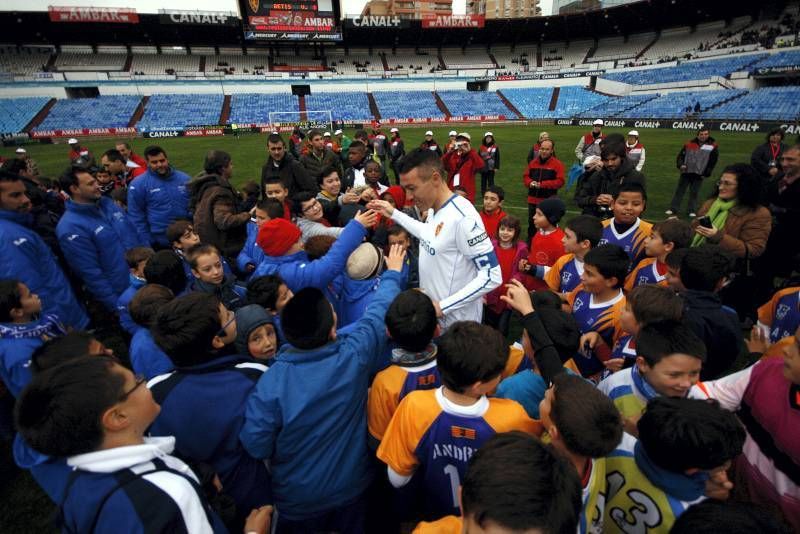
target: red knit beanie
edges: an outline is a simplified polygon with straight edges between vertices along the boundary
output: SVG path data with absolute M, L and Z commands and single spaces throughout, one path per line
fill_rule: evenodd
M 256 241 L 259 247 L 261 247 L 266 255 L 271 256 L 282 256 L 301 238 L 301 230 L 294 224 L 282 218 L 275 218 L 263 224 L 260 229 Z

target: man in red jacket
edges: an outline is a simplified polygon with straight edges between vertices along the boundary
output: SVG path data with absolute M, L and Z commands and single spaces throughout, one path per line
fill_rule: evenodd
M 449 176 L 448 185 L 452 191 L 456 186 L 461 185 L 466 191 L 468 200 L 474 204 L 476 191 L 475 186 L 475 174 L 481 171 L 484 166 L 484 161 L 477 152 L 471 146 L 471 136 L 467 133 L 461 133 L 457 135 L 455 145 L 453 150 L 448 152 L 442 157 L 442 161 Z M 563 183 L 563 171 L 562 173 L 562 185 Z
M 528 205 L 528 243 L 536 231 L 532 221 L 539 203 L 543 200 L 557 195 L 558 190 L 565 184 L 565 173 L 563 163 L 553 156 L 554 144 L 552 140 L 545 140 L 541 143 L 538 157 L 532 159 L 523 178 L 524 184 L 528 191 L 527 201 Z

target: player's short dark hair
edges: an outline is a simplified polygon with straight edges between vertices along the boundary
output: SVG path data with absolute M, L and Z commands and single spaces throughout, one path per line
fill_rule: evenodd
M 690 245 L 693 235 L 693 231 L 690 224 L 686 221 L 675 218 L 671 218 L 664 221 L 659 222 L 653 225 L 653 231 L 658 232 L 664 244 L 673 243 L 673 251 L 679 249 L 686 248 Z
M 144 276 L 147 282 L 151 284 L 160 284 L 170 289 L 174 295 L 180 295 L 185 291 L 187 282 L 186 274 L 183 264 L 183 260 L 174 252 L 167 250 L 162 250 L 157 252 L 147 263 L 144 270 Z
M 125 187 L 118 187 L 111 190 L 110 196 L 114 201 L 119 203 L 123 205 L 123 206 L 127 206 L 127 193 L 128 189 Z
M 657 466 L 669 471 L 683 474 L 686 470 L 693 469 L 709 470 L 718 468 L 741 453 L 745 438 L 745 431 L 735 414 L 720 407 L 718 401 L 711 399 L 697 399 L 662 397 L 656 397 L 648 402 L 647 408 L 638 423 L 639 441 L 650 460 Z
M 156 253 L 151 247 L 134 247 L 125 251 L 125 259 L 129 268 L 134 268 L 138 267 L 139 263 L 143 261 L 148 261 Z
M 271 219 L 280 218 L 284 216 L 284 207 L 282 203 L 276 199 L 267 197 L 259 200 L 256 204 L 256 208 L 267 213 L 267 216 Z
M 309 131 L 307 135 L 308 135 L 309 140 L 313 140 L 313 138 L 319 136 L 319 137 L 323 137 L 323 132 L 317 129 L 313 129 Z
M 601 239 L 603 230 L 602 221 L 597 217 L 590 215 L 583 214 L 574 217 L 567 222 L 565 227 L 575 233 L 577 242 L 588 240 L 592 248 L 596 247 Z
M 340 171 L 339 168 L 333 165 L 328 165 L 322 169 L 321 173 L 317 179 L 318 185 L 321 185 L 323 183 L 323 179 L 329 176 L 334 173 L 341 179 Z
M 125 159 L 120 152 L 116 149 L 110 149 L 106 151 L 101 155 L 110 161 L 113 161 L 125 163 Z
M 176 367 L 185 367 L 207 361 L 212 353 L 212 340 L 219 334 L 222 327 L 219 308 L 220 302 L 216 296 L 202 292 L 193 292 L 178 297 L 163 305 L 150 329 L 155 342 L 170 358 Z
M 156 284 L 147 284 L 139 289 L 134 295 L 128 306 L 131 319 L 138 325 L 145 328 L 149 328 L 156 318 L 159 312 L 164 305 L 175 298 L 172 292 L 167 287 Z
M 358 149 L 362 149 L 366 150 L 367 146 L 364 142 L 358 139 L 354 139 L 349 146 L 348 150 Z M 366 131 L 365 134 L 366 136 Z
M 400 348 L 412 352 L 420 352 L 428 346 L 432 339 L 438 323 L 434 306 L 429 296 L 422 292 L 411 289 L 398 294 L 387 310 L 385 320 L 390 335 Z
M 626 252 L 620 247 L 614 244 L 604 244 L 593 248 L 587 252 L 584 258 L 584 263 L 595 267 L 598 271 L 605 279 L 609 279 L 613 277 L 617 279 L 616 289 L 622 287 L 629 269 L 630 263 L 630 259 Z
M 441 160 L 435 151 L 428 150 L 421 148 L 416 148 L 408 153 L 403 159 L 399 170 L 402 175 L 410 172 L 415 169 L 419 169 L 418 172 L 421 179 L 425 181 L 429 180 L 435 170 L 443 180 L 447 180 L 447 174 Z
M 10 322 L 13 320 L 11 316 L 11 311 L 22 307 L 20 287 L 20 281 L 16 280 L 0 280 L 0 322 Z
M 169 224 L 166 230 L 166 236 L 170 243 L 179 242 L 181 237 L 188 231 L 193 228 L 193 222 L 186 219 L 179 219 Z
M 196 270 L 198 265 L 196 260 L 201 256 L 215 254 L 222 259 L 221 253 L 219 251 L 216 246 L 209 244 L 199 243 L 192 246 L 185 252 L 185 256 L 192 269 Z
M 538 304 L 534 304 L 541 322 L 552 342 L 562 362 L 566 362 L 574 356 L 580 345 L 580 341 L 581 333 L 577 322 L 572 314 L 564 312 L 561 308 L 561 303 L 559 298 L 557 309 L 549 306 L 540 308 Z M 543 292 L 539 291 L 535 293 L 537 295 Z
M 563 533 L 574 532 L 577 528 L 581 507 L 581 484 L 576 470 L 564 457 L 532 436 L 516 431 L 493 435 L 469 460 L 462 485 L 462 517 L 470 517 L 479 525 L 484 528 L 491 522 L 517 532 L 533 530 L 545 533 Z
M 121 140 L 119 140 L 115 142 L 115 146 L 122 145 L 126 147 L 126 149 L 131 150 L 131 146 L 129 142 Z
M 20 181 L 23 179 L 18 173 L 14 172 L 10 172 L 6 167 L 5 163 L 15 160 L 7 160 L 0 168 L 0 183 L 8 183 Z
M 687 289 L 711 292 L 715 291 L 720 281 L 731 274 L 734 269 L 735 263 L 734 256 L 717 245 L 709 244 L 704 244 L 700 246 L 689 248 L 681 262 L 680 271 L 680 280 Z
M 738 204 L 751 208 L 754 208 L 763 202 L 764 189 L 761 178 L 758 173 L 751 165 L 744 163 L 737 163 L 728 166 L 723 169 L 722 174 L 732 174 L 736 176 L 737 180 L 737 187 L 736 200 Z M 712 191 L 711 197 L 716 198 L 719 193 L 719 186 L 715 185 Z
M 256 196 L 260 193 L 260 185 L 252 180 L 248 180 L 240 188 L 241 192 L 245 194 L 249 197 Z
M 437 365 L 444 385 L 455 392 L 463 393 L 466 388 L 477 382 L 487 382 L 499 376 L 507 363 L 508 355 L 508 348 L 502 335 L 496 329 L 470 321 L 460 321 L 453 324 L 437 341 L 438 350 Z
M 629 182 L 621 184 L 619 187 L 612 195 L 614 200 L 618 198 L 620 194 L 625 193 L 637 193 L 641 194 L 643 202 L 647 203 L 647 195 L 645 187 L 642 184 L 634 182 Z
M 287 186 L 279 176 L 274 176 L 267 178 L 263 183 L 264 187 L 266 187 L 266 185 L 276 185 L 276 184 L 280 185 L 283 189 L 287 189 L 288 190 Z
M 335 236 L 319 234 L 311 237 L 307 239 L 304 245 L 304 250 L 309 260 L 313 261 L 321 258 L 326 255 L 336 240 Z
M 505 192 L 503 188 L 499 186 L 495 185 L 491 185 L 493 186 L 489 186 L 486 190 L 485 193 L 489 193 L 487 192 L 493 193 L 497 195 L 500 201 L 504 201 L 505 196 Z
M 270 144 L 277 144 L 279 143 L 285 146 L 286 146 L 286 144 L 284 140 L 280 135 L 276 133 L 271 133 L 267 138 L 267 143 Z
M 623 426 L 619 411 L 611 399 L 589 382 L 580 377 L 566 373 L 560 373 L 553 378 L 553 401 L 551 405 L 550 416 L 567 448 L 573 453 L 591 458 L 605 457 L 614 450 L 622 438 Z
M 276 311 L 276 305 L 280 286 L 286 284 L 279 275 L 266 275 L 251 279 L 247 285 L 247 291 L 246 295 L 247 304 L 257 304 L 269 311 Z
M 670 530 L 670 534 L 716 534 L 722 532 L 729 534 L 789 534 L 793 532 L 787 526 L 783 525 L 771 514 L 764 508 L 752 503 L 735 502 L 731 500 L 725 501 L 718 501 L 711 498 L 691 506 L 676 519 Z
M 15 407 L 15 418 L 16 426 L 27 444 L 40 453 L 58 458 L 62 458 L 95 451 L 100 447 L 104 437 L 102 418 L 104 412 L 119 402 L 124 392 L 125 377 L 113 370 L 117 362 L 110 357 L 94 356 L 70 360 L 44 372 L 35 374 L 26 388 L 22 392 Z
M 151 157 L 159 156 L 157 155 L 162 154 L 167 158 L 167 153 L 162 147 L 155 145 L 150 145 L 144 149 L 143 153 L 147 161 Z
M 5 173 L 12 175 L 17 175 L 27 170 L 27 162 L 22 159 L 13 158 L 5 161 L 0 167 Z M 21 179 L 19 175 L 17 179 Z
M 392 224 L 387 230 L 387 236 L 397 236 L 402 234 L 407 236 L 409 238 L 411 237 L 410 232 L 400 225 L 396 224 Z
M 64 336 L 52 338 L 46 341 L 32 353 L 31 360 L 31 372 L 38 373 L 47 370 L 68 360 L 90 355 L 89 351 L 92 343 L 96 341 L 94 335 L 88 332 L 76 330 L 67 333 Z
M 232 159 L 229 153 L 221 150 L 211 150 L 207 152 L 204 161 L 204 170 L 210 174 L 220 174 L 228 165 Z
M 682 354 L 697 358 L 702 362 L 706 362 L 707 352 L 704 342 L 687 326 L 675 321 L 659 321 L 652 323 L 646 324 L 641 328 L 636 337 L 636 354 L 644 359 L 649 367 L 653 367 L 663 359 L 676 354 Z
M 627 295 L 627 301 L 636 320 L 640 326 L 666 320 L 679 322 L 683 316 L 683 299 L 675 293 L 672 289 L 654 284 L 644 284 L 633 288 Z
M 80 165 L 70 165 L 58 178 L 60 189 L 72 197 L 71 186 L 79 186 L 79 181 L 78 174 L 91 174 L 87 168 L 87 167 Z
M 309 191 L 301 191 L 292 196 L 292 212 L 299 217 L 303 217 L 303 209 L 302 204 L 316 198 L 316 193 Z
M 627 156 L 624 138 L 620 135 L 619 139 L 614 138 L 610 140 L 610 136 L 606 137 L 601 144 L 601 152 L 600 154 L 601 160 L 607 160 L 610 156 L 615 155 L 624 160 Z
M 681 265 L 684 258 L 689 249 L 685 248 L 675 249 L 668 254 L 665 260 L 665 262 L 669 268 L 680 270 Z
M 334 317 L 332 308 L 330 303 L 318 288 L 308 287 L 297 291 L 281 312 L 281 326 L 287 342 L 302 350 L 314 349 L 324 345 L 329 341 L 330 331 L 334 324 Z
M 363 138 L 367 139 L 369 135 L 367 131 L 363 129 L 359 129 L 354 132 L 354 138 L 359 139 Z

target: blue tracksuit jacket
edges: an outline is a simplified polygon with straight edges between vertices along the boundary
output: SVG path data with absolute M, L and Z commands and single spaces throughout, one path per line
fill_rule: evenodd
M 263 250 L 257 245 L 256 240 L 259 228 L 252 220 L 247 226 L 247 238 L 244 246 L 236 258 L 236 265 L 239 272 L 246 274 L 246 279 L 249 279 L 251 275 L 247 274 L 246 267 L 249 263 L 257 267 L 265 256 Z
M 65 275 L 59 266 L 54 254 L 41 238 L 29 227 L 31 218 L 27 215 L 0 209 L 0 279 L 16 279 L 26 284 L 31 292 L 38 294 L 42 302 L 43 314 L 55 314 L 68 326 L 78 329 L 86 329 L 90 320 L 84 309 L 77 299 Z
M 150 245 L 157 245 L 166 249 L 170 244 L 166 237 L 166 228 L 174 221 L 180 219 L 192 219 L 189 209 L 189 195 L 187 189 L 187 184 L 191 178 L 188 174 L 170 167 L 170 174 L 163 178 L 149 170 L 132 181 L 128 189 L 128 217 L 135 228 L 141 241 Z
M 0 378 L 14 397 L 18 397 L 21 391 L 31 381 L 30 364 L 32 353 L 48 339 L 63 336 L 67 331 L 55 315 L 47 315 L 37 320 L 22 324 L 6 323 L 0 323 Z
M 97 203 L 89 204 L 78 204 L 70 200 L 66 204 L 65 212 L 55 229 L 63 253 L 71 268 L 81 279 L 93 296 L 105 305 L 109 311 L 115 312 L 117 301 L 129 284 L 129 269 L 124 257 L 126 250 L 138 246 L 149 246 L 149 243 L 141 242 L 125 214 L 109 197 L 101 197 Z
M 135 277 L 133 274 L 129 274 L 130 285 L 122 294 L 117 301 L 117 311 L 119 315 L 121 325 L 126 331 L 132 335 L 142 327 L 135 323 L 131 317 L 128 307 L 136 292 L 147 283 L 146 280 Z
M 347 333 L 340 333 L 335 340 L 315 349 L 300 350 L 289 345 L 284 345 L 248 400 L 241 440 L 252 456 L 269 460 L 273 479 L 273 494 L 276 506 L 288 520 L 302 520 L 351 502 L 362 494 L 370 483 L 372 459 L 367 447 L 366 402 L 371 368 L 384 349 L 386 338 L 384 321 L 387 308 L 400 291 L 400 273 L 387 270 L 364 317 L 349 327 Z
M 130 346 L 129 353 L 132 368 L 135 373 L 145 376 L 148 380 L 156 376 L 167 373 L 173 370 L 174 366 L 171 360 L 161 349 L 155 342 L 150 332 L 147 328 L 140 328 L 133 335 Z

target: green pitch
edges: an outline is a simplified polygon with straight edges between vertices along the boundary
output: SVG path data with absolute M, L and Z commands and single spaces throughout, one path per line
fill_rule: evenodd
M 479 147 L 485 131 L 492 131 L 501 150 L 501 167 L 496 176 L 496 183 L 506 190 L 505 210 L 526 218 L 526 192 L 521 179 L 527 166 L 527 153 L 541 131 L 548 131 L 555 142 L 557 155 L 568 169 L 574 162 L 574 148 L 580 136 L 591 128 L 544 125 L 529 126 L 492 124 L 483 126 L 459 126 L 433 127 L 435 138 L 442 146 L 447 140 L 447 132 L 453 129 L 469 132 L 475 148 Z M 135 139 L 130 141 L 135 152 L 142 154 L 145 147 L 151 144 L 158 144 L 166 150 L 172 165 L 192 175 L 200 172 L 205 152 L 211 149 L 227 150 L 232 156 L 234 164 L 234 181 L 238 186 L 248 180 L 260 181 L 260 169 L 266 158 L 266 135 L 241 135 L 238 139 L 231 136 L 197 138 Z M 661 219 L 673 192 L 678 176 L 675 161 L 682 144 L 695 135 L 693 131 L 640 129 L 641 141 L 646 148 L 646 162 L 643 170 L 648 180 L 649 205 L 645 217 L 656 220 Z M 726 133 L 713 131 L 712 135 L 720 145 L 720 158 L 712 178 L 705 181 L 700 197 L 705 198 L 710 193 L 713 183 L 726 165 L 739 162 L 749 162 L 751 153 L 756 146 L 764 142 L 766 133 Z M 67 144 L 53 145 L 27 145 L 28 153 L 39 163 L 42 173 L 55 178 L 67 164 Z M 430 126 L 401 128 L 401 134 L 408 150 L 422 141 L 424 132 Z M 97 158 L 105 150 L 113 147 L 113 139 L 90 140 L 85 143 Z M 572 199 L 573 191 L 562 190 L 561 195 L 570 211 L 576 209 Z M 13 148 L 3 147 L 0 152 L 5 157 L 14 157 Z M 628 129 L 608 128 L 604 133 L 619 132 L 626 135 Z M 347 130 L 345 134 L 352 137 L 353 130 Z

